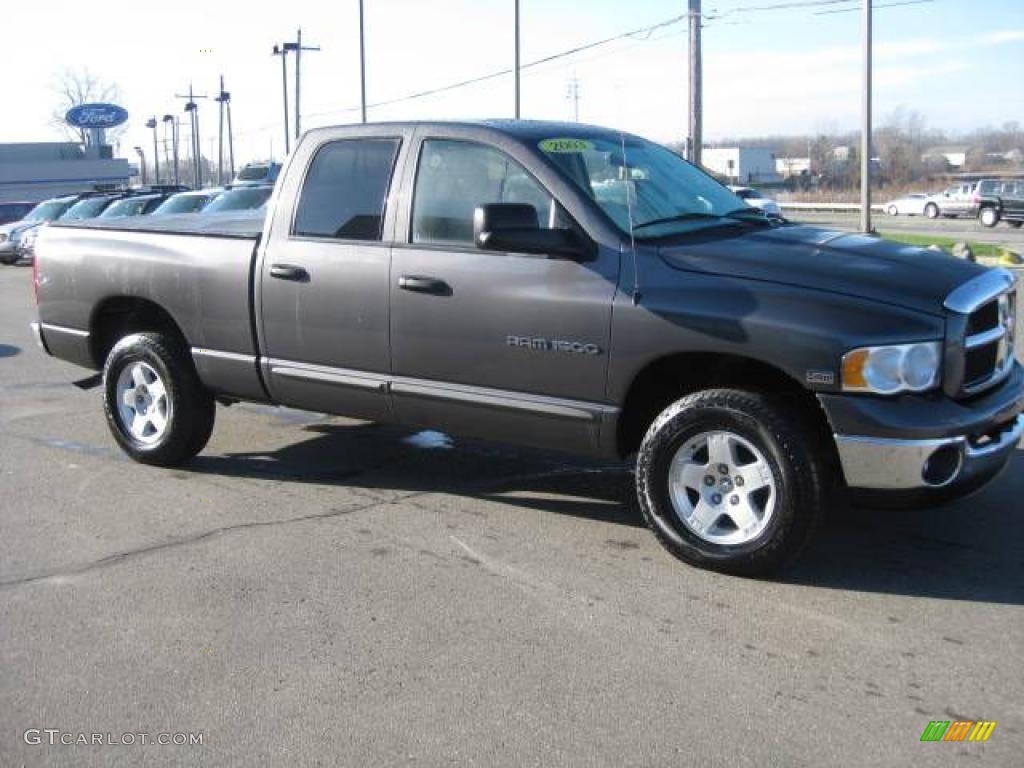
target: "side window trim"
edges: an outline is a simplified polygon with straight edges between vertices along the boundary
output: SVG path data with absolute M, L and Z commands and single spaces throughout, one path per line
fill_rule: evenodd
M 374 245 L 388 244 L 389 240 L 386 236 L 386 223 L 391 195 L 395 186 L 398 161 L 401 156 L 405 137 L 401 135 L 365 136 L 341 137 L 327 140 L 312 153 L 303 171 L 303 175 L 297 191 L 288 226 L 287 239 L 295 241 L 309 241 L 345 244 Z M 382 199 L 380 230 L 378 236 L 373 240 L 339 237 L 326 235 L 300 234 L 296 233 L 297 220 L 302 198 L 309 176 L 318 156 L 327 147 L 344 142 L 359 142 L 362 141 L 394 141 L 394 150 Z

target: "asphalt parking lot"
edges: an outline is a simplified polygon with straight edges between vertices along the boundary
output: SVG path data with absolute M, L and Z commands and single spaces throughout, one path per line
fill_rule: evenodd
M 1024 454 L 987 490 L 953 506 L 917 512 L 855 511 L 835 514 L 806 558 L 783 581 L 757 582 L 691 570 L 669 557 L 641 525 L 628 468 L 252 404 L 218 409 L 218 427 L 207 450 L 189 467 L 166 471 L 134 464 L 118 453 L 105 428 L 98 392 L 71 385 L 88 373 L 42 355 L 26 326 L 33 316 L 29 269 L 4 267 L 0 272 L 0 714 L 0 764 L 5 766 L 282 765 L 681 766 L 1014 765 L 1024 742 L 1024 525 Z M 74 734 L 202 733 L 202 746 L 26 744 L 28 728 Z M 920 743 L 929 720 L 997 720 L 987 744 Z

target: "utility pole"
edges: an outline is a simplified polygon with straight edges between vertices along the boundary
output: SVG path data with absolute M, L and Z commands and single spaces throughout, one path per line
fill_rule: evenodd
M 689 0 L 688 14 L 689 32 L 689 137 L 691 145 L 689 161 L 697 165 L 701 164 L 702 134 L 702 65 L 701 42 L 701 0 Z
M 872 232 L 871 217 L 871 195 L 870 182 L 872 115 L 872 0 L 864 0 L 863 13 L 863 78 L 862 111 L 861 164 L 861 232 L 866 233 Z
M 219 114 L 218 141 L 218 184 L 224 185 L 223 171 L 224 163 L 224 130 L 225 106 L 224 95 L 225 95 L 223 74 L 219 80 L 220 85 L 218 95 L 214 100 L 218 102 Z
M 168 124 L 170 126 L 171 134 L 171 141 L 173 153 L 174 185 L 180 185 L 179 162 L 179 155 L 178 134 L 179 122 L 177 117 L 170 114 L 163 115 L 163 121 L 165 125 L 165 137 Z M 166 145 L 166 137 L 165 139 L 165 147 Z
M 191 133 L 193 160 L 193 174 L 194 188 L 199 189 L 202 185 L 201 160 L 201 152 L 198 116 L 198 106 L 194 100 L 206 98 L 208 96 L 194 94 L 191 82 L 188 95 L 176 94 L 176 98 L 186 98 L 185 112 L 189 113 L 191 118 Z
M 515 48 L 514 55 L 514 115 L 515 119 L 520 119 L 521 113 L 520 106 L 521 102 L 520 71 L 520 4 L 519 0 L 515 0 L 514 43 Z
M 233 147 L 233 132 L 231 106 L 231 97 L 229 92 L 224 94 L 226 104 L 228 133 L 228 149 L 229 163 L 230 179 L 234 179 L 235 173 L 235 165 Z
M 579 110 L 580 88 L 578 77 L 574 74 L 567 87 L 567 99 L 573 103 L 573 113 L 575 122 L 579 122 Z
M 302 51 L 320 51 L 320 46 L 302 46 L 302 31 L 300 27 L 297 31 L 297 38 L 295 43 L 284 43 L 284 49 L 295 51 L 295 131 L 294 135 L 297 142 L 301 135 L 301 130 L 300 126 L 301 118 L 300 98 L 301 76 L 301 57 Z
M 158 143 L 158 134 L 157 129 L 158 123 L 155 116 L 149 119 L 145 124 L 147 128 L 151 128 L 153 132 L 154 171 L 154 184 L 160 184 L 159 156 Z
M 365 70 L 365 48 L 364 25 L 364 5 L 363 0 L 359 0 L 359 41 L 360 63 L 361 114 L 361 120 L 364 125 L 367 121 L 366 89 Z
M 281 46 L 274 45 L 272 54 L 281 57 L 282 65 L 283 108 L 284 119 L 285 151 L 286 156 L 290 151 L 290 140 L 289 117 L 288 99 L 287 78 L 287 68 L 286 64 L 288 51 L 285 44 Z

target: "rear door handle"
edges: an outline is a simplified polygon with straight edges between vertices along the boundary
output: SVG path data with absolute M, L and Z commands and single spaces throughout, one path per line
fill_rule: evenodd
M 303 282 L 309 279 L 309 273 L 301 266 L 286 264 L 272 264 L 270 268 L 270 276 L 279 279 Z
M 452 289 L 445 281 L 434 277 L 404 275 L 399 278 L 398 284 L 401 289 L 416 292 L 447 296 L 452 295 Z

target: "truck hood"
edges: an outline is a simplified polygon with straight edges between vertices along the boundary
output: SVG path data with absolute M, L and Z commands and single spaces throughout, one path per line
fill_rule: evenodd
M 662 246 L 658 251 L 673 266 L 683 269 L 791 285 L 861 298 L 934 314 L 943 314 L 943 301 L 952 290 L 985 270 L 983 266 L 939 252 L 873 237 L 804 226 L 785 226 L 722 237 L 720 229 L 704 237 L 698 235 L 687 243 Z

